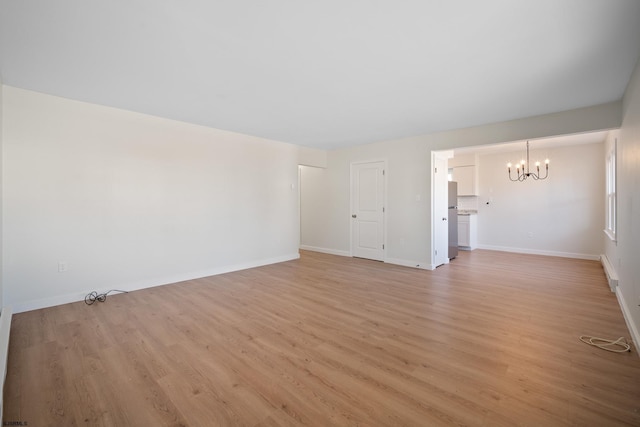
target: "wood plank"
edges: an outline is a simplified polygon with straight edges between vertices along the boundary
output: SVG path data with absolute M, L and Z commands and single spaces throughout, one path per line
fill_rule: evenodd
M 462 253 L 451 263 L 432 272 L 305 251 L 298 260 L 123 294 L 110 295 L 105 303 L 76 303 L 14 315 L 9 352 L 9 369 L 4 392 L 4 422 L 25 421 L 32 425 L 160 426 L 237 425 L 255 426 L 318 425 L 326 426 L 401 425 L 537 426 L 542 425 L 640 425 L 640 358 L 634 353 L 614 354 L 590 347 L 577 340 L 581 334 L 609 337 L 630 336 L 599 262 L 478 250 Z

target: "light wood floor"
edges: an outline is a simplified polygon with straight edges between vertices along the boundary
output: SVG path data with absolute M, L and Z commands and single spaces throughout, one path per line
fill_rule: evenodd
M 476 250 L 461 253 L 457 260 L 432 272 L 303 251 L 301 260 L 108 297 L 106 302 L 88 306 L 82 302 L 14 315 L 11 337 L 9 371 L 4 393 L 4 421 L 27 421 L 29 426 L 273 426 L 305 425 L 420 426 L 551 426 L 562 425 L 595 426 L 640 425 L 640 359 L 636 353 L 615 354 L 587 346 L 577 339 L 582 334 L 615 338 L 629 335 L 614 295 L 609 290 L 599 262 Z

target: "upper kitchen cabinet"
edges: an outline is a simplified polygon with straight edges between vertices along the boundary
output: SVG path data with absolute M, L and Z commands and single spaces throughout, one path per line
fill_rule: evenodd
M 476 165 L 470 165 L 468 166 L 458 166 L 452 168 L 452 180 L 458 182 L 458 196 L 478 196 L 478 189 L 476 173 Z

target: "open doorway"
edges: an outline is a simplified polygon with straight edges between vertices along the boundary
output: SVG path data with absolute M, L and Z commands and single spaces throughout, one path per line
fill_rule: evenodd
M 454 154 L 450 151 L 442 152 L 433 151 L 431 156 L 432 158 L 432 166 L 431 168 L 432 176 L 432 248 L 433 248 L 431 261 L 432 269 L 449 262 L 448 254 L 449 240 L 448 201 L 447 187 L 448 177 L 448 158 Z
M 526 157 L 526 140 L 491 145 L 461 148 L 453 150 L 453 157 L 448 160 L 448 168 L 454 170 L 452 179 L 458 182 L 458 200 L 459 214 L 467 213 L 466 222 L 460 222 L 459 227 L 470 227 L 471 232 L 459 233 L 466 241 L 459 244 L 471 250 L 476 248 L 586 259 L 597 259 L 602 251 L 602 229 L 605 223 L 604 214 L 605 187 L 604 168 L 604 145 L 610 134 L 608 131 L 530 140 L 531 167 L 535 168 L 535 161 L 539 160 L 543 166 L 546 158 L 550 159 L 549 177 L 543 180 L 530 179 L 523 182 L 509 180 L 507 165 L 510 161 L 513 165 Z M 442 216 L 432 215 L 434 236 Z M 438 203 L 438 192 L 432 191 L 434 210 Z M 437 244 L 434 240 L 433 263 Z M 467 158 L 472 161 L 459 160 Z

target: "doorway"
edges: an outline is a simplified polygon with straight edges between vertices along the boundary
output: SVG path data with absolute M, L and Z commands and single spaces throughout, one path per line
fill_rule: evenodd
M 431 261 L 432 269 L 449 262 L 448 254 L 449 238 L 447 190 L 448 176 L 448 160 L 453 154 L 449 151 L 445 152 L 432 152 L 432 237 L 432 250 Z

